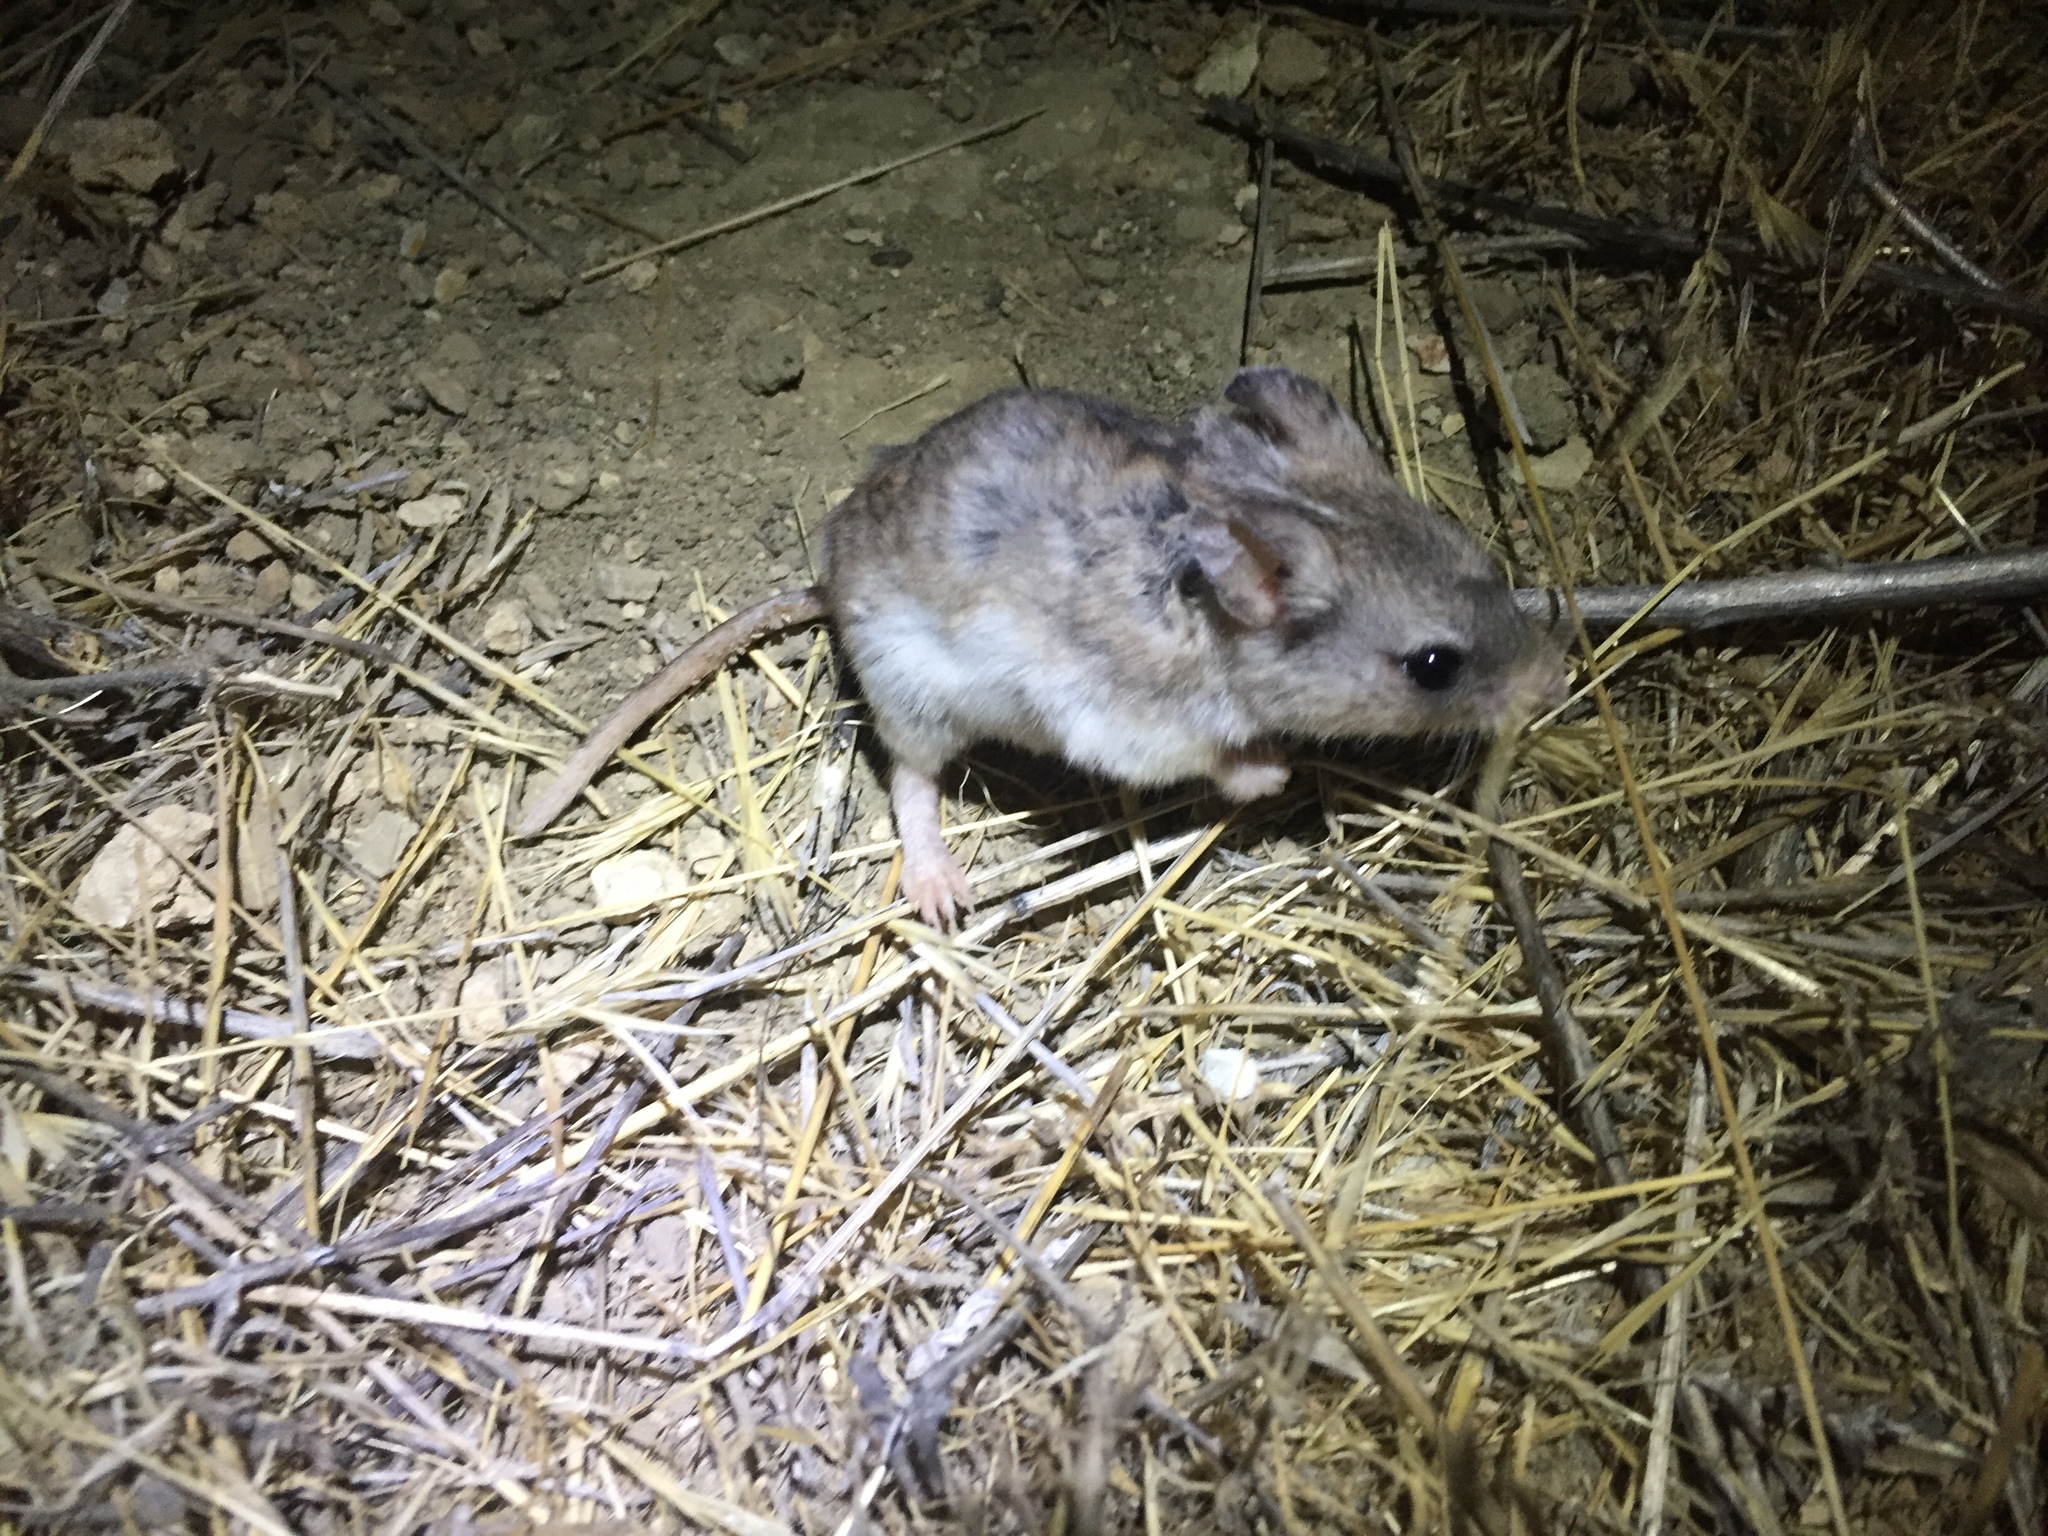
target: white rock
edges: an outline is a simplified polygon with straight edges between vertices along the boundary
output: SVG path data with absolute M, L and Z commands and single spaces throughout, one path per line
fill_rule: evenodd
M 730 845 L 724 832 L 716 826 L 702 823 L 684 840 L 683 851 L 691 869 L 700 876 L 707 877 L 715 875 L 720 865 L 724 863 L 730 851 Z
M 713 43 L 713 50 L 722 61 L 732 68 L 740 70 L 752 70 L 759 67 L 762 56 L 760 47 L 755 39 L 739 33 L 721 35 Z
M 435 493 L 424 497 L 402 503 L 397 510 L 399 521 L 406 526 L 417 529 L 429 529 L 449 525 L 461 517 L 465 504 L 463 496 L 451 493 Z
M 229 558 L 243 564 L 269 559 L 273 554 L 271 547 L 261 535 L 250 529 L 244 529 L 237 532 L 228 542 L 224 550 Z
M 169 481 L 154 465 L 143 464 L 135 467 L 127 478 L 127 495 L 138 500 L 155 499 L 169 488 Z
M 481 639 L 485 650 L 500 655 L 516 655 L 533 643 L 534 625 L 524 602 L 515 597 L 500 600 L 487 612 L 481 632 Z
M 1254 24 L 1227 35 L 1214 45 L 1193 78 L 1192 89 L 1199 96 L 1216 95 L 1241 96 L 1250 85 L 1259 64 L 1259 28 Z
M 146 194 L 177 169 L 171 136 L 159 121 L 139 115 L 126 114 L 77 121 L 57 135 L 59 152 L 68 154 L 70 175 L 80 186 L 90 189 L 117 189 Z
M 1328 51 L 1295 29 L 1283 27 L 1275 29 L 1268 39 L 1260 72 L 1261 83 L 1277 96 L 1291 95 L 1324 80 L 1329 70 Z
M 690 890 L 693 880 L 673 856 L 661 850 L 639 849 L 600 862 L 592 868 L 590 876 L 595 902 L 599 907 L 638 910 Z
M 145 832 L 131 823 L 121 826 L 96 855 L 71 900 L 79 916 L 104 928 L 123 929 L 132 926 L 144 912 L 157 912 L 159 927 L 199 922 L 212 916 L 210 896 L 180 871 L 171 854 L 190 862 L 214 831 L 213 819 L 179 805 L 158 806 L 141 819 Z
M 607 601 L 626 603 L 648 603 L 655 597 L 663 579 L 663 573 L 657 570 L 614 562 L 604 562 L 594 566 L 593 583 L 599 595 Z
M 541 510 L 549 512 L 565 511 L 583 498 L 591 486 L 592 470 L 588 461 L 572 453 L 549 465 L 532 491 Z
M 1536 484 L 1542 489 L 1562 491 L 1574 488 L 1590 469 L 1593 461 L 1592 451 L 1584 438 L 1574 433 L 1563 445 L 1546 455 L 1532 459 L 1531 468 Z
M 349 854 L 366 873 L 380 880 L 395 870 L 419 828 L 411 818 L 394 809 L 384 809 L 370 816 L 357 828 L 346 844 Z
M 1233 1110 L 1251 1108 L 1255 1102 L 1261 1083 L 1258 1065 L 1248 1052 L 1232 1047 L 1213 1046 L 1204 1052 L 1198 1064 L 1198 1071 L 1203 1083 L 1220 1103 Z
M 479 961 L 461 983 L 457 995 L 456 1034 L 466 1044 L 483 1044 L 503 1034 L 508 1022 L 506 1002 L 517 994 L 516 982 L 506 956 L 493 956 Z

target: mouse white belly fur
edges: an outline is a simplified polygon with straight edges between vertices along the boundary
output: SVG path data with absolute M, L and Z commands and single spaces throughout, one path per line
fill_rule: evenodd
M 1008 612 L 986 605 L 951 623 L 908 597 L 877 604 L 864 613 L 860 681 L 879 718 L 891 721 L 894 751 L 922 772 L 936 773 L 950 757 L 978 741 L 999 741 L 1059 757 L 1078 767 L 1133 786 L 1158 786 L 1218 774 L 1233 748 L 1253 739 L 1257 723 L 1230 701 L 1210 698 L 1163 710 L 1103 685 L 1101 661 L 1047 650 Z

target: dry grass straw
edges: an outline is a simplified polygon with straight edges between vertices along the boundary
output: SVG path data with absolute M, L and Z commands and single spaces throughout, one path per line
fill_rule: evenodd
M 2040 1159 L 2041 813 L 2033 641 L 2016 621 L 1930 617 L 1696 645 L 1669 631 L 1616 637 L 1579 674 L 1583 697 L 1526 738 L 1493 820 L 1424 778 L 1331 757 L 1284 806 L 1211 825 L 1206 805 L 970 794 L 954 828 L 982 903 L 952 940 L 906 916 L 871 780 L 848 752 L 821 647 L 799 638 L 736 667 L 645 744 L 602 788 L 608 810 L 530 848 L 506 842 L 507 810 L 578 723 L 535 682 L 459 638 L 491 580 L 437 603 L 494 551 L 432 542 L 334 624 L 406 663 L 282 641 L 260 663 L 287 688 L 51 702 L 95 722 L 19 716 L 7 734 L 0 1144 L 0 1518 L 285 1531 L 595 1523 L 760 1533 L 982 1520 L 992 1529 L 1929 1530 L 1962 1500 L 1968 1522 L 2039 1522 Z M 1572 371 L 1611 429 L 1602 472 L 1547 502 L 1470 491 L 1388 364 L 1427 318 L 1383 261 L 1370 390 L 1410 476 L 1546 579 L 1619 583 L 2026 540 L 2044 458 L 2023 417 L 1976 426 L 2037 343 L 1991 324 L 1938 346 L 1939 311 L 1871 302 L 1852 283 L 1547 269 L 1541 286 Z M 1864 97 L 1896 110 L 1900 183 L 1982 185 L 1972 243 L 2003 261 L 2036 215 L 2001 201 L 2018 109 L 1978 102 L 1953 140 L 1928 81 L 1962 97 L 1962 22 L 1910 49 L 1873 14 L 1828 48 L 1635 58 L 1696 108 L 1686 144 L 1562 132 L 1537 40 L 1507 30 L 1412 34 L 1388 53 L 1416 143 L 1530 168 L 1534 191 L 1654 218 L 1641 166 L 1688 147 L 1784 233 Z M 10 353 L 11 631 L 41 627 L 83 669 L 115 629 L 162 654 L 183 644 L 146 609 L 33 564 L 36 529 L 60 515 L 87 377 Z M 1546 1070 L 1527 957 L 1495 907 L 1489 839 L 1519 859 L 1624 1156 L 1616 1188 Z M 92 921 L 80 878 L 124 828 L 164 899 L 139 922 Z M 248 525 L 325 579 L 366 585 L 277 522 L 187 477 L 179 500 L 218 537 Z M 620 910 L 594 906 L 590 870 L 635 848 L 669 855 L 670 893 Z M 365 870 L 347 833 L 377 806 L 403 815 L 387 870 Z M 1755 96 L 1804 125 L 1778 164 L 1732 105 Z M 194 812 L 211 830 L 172 848 L 159 808 Z M 432 681 L 452 661 L 478 683 L 465 698 Z M 116 520 L 114 569 L 147 574 Z M 1530 105 L 1474 122 L 1471 99 Z

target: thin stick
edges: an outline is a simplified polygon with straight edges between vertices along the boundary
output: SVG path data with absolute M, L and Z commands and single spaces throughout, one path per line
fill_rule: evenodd
M 1630 252 L 1645 259 L 1694 261 L 1711 250 L 1750 265 L 1765 265 L 1768 254 L 1755 242 L 1719 229 L 1710 239 L 1683 230 L 1591 216 L 1554 205 L 1533 203 L 1444 178 L 1423 177 L 1420 184 L 1431 196 L 1466 207 L 1573 234 L 1595 247 Z M 1235 99 L 1217 96 L 1204 100 L 1205 120 L 1244 138 L 1269 137 L 1278 150 L 1340 185 L 1365 184 L 1377 191 L 1410 191 L 1397 162 L 1263 118 L 1254 108 Z M 1958 278 L 1927 268 L 1881 259 L 1868 262 L 1863 275 L 1878 285 L 2003 314 L 2034 330 L 2048 330 L 2048 303 Z M 1830 252 L 1823 257 L 1821 271 L 1838 271 L 1850 263 L 1846 253 Z
M 1575 29 L 1585 20 L 1581 12 L 1571 7 L 1547 4 L 1537 0 L 1344 0 L 1343 10 L 1394 22 L 1474 19 L 1542 28 Z M 1659 16 L 1646 23 L 1677 41 L 1696 41 L 1706 37 L 1745 42 L 1781 42 L 1798 35 L 1796 27 L 1725 23 L 1718 18 L 1706 21 Z
M 692 0 L 678 9 L 666 24 L 648 37 L 588 88 L 589 93 L 608 88 L 635 63 L 656 53 L 682 32 L 703 24 L 718 10 L 724 0 Z
M 38 564 L 37 572 L 45 578 L 97 592 L 117 602 L 223 625 L 284 637 L 337 650 L 407 674 L 411 672 L 396 654 L 378 645 L 308 625 L 202 604 L 141 588 L 119 584 L 92 573 Z
M 102 7 L 56 35 L 28 51 L 0 71 L 0 85 L 30 70 L 45 57 L 75 36 L 100 22 L 110 7 Z
M 2031 1434 L 2048 1396 L 2048 1365 L 2037 1342 L 2022 1341 L 2019 1367 L 2013 1387 L 1992 1442 L 1985 1455 L 1958 1524 L 1954 1528 L 1954 1536 L 1978 1536 L 1987 1529 L 2000 1492 L 2010 1472 L 2014 1457 Z
M 233 282 L 213 288 L 193 291 L 180 298 L 127 309 L 116 318 L 129 324 L 180 310 L 230 299 L 253 297 L 262 291 L 261 285 L 247 282 Z M 19 334 L 29 334 L 108 322 L 109 316 L 97 310 L 41 319 L 10 321 L 9 330 Z
M 1966 281 L 1993 291 L 2003 291 L 2003 285 L 1963 253 L 1914 208 L 1909 205 L 1887 181 L 1871 153 L 1869 120 L 1859 120 L 1851 141 L 1849 153 L 1851 173 L 1872 197 L 1934 255 Z
M 578 282 L 594 282 L 637 262 L 683 249 L 754 224 L 950 150 L 1001 135 L 1042 114 L 1047 108 L 1038 107 L 993 124 L 769 203 L 669 240 L 593 266 L 578 274 Z
M 1274 151 L 1271 138 L 1262 138 L 1260 142 L 1259 174 L 1252 243 L 1242 321 L 1239 364 L 1243 367 L 1250 362 L 1257 319 L 1262 295 L 1267 248 Z
M 183 684 L 215 684 L 224 674 L 218 669 L 203 662 L 185 661 L 50 678 L 21 679 L 0 663 L 0 700 L 28 704 L 40 697 L 84 697 L 104 691 L 130 692 Z
M 1643 1463 L 1641 1499 L 1637 1529 L 1643 1536 L 1662 1536 L 1673 1453 L 1672 1425 L 1687 1350 L 1691 1284 L 1686 1284 L 1671 1297 L 1666 1310 L 1665 1333 L 1659 1357 L 1652 1413 L 1652 1432 Z M 1709 1096 L 1704 1067 L 1695 1062 L 1680 1172 L 1694 1174 L 1704 1161 L 1706 1146 L 1706 1114 Z M 1678 1212 L 1673 1223 L 1674 1245 L 1683 1244 L 1697 1226 L 1698 1186 L 1688 1185 L 1680 1192 Z
M 765 69 L 732 88 L 731 95 L 742 95 L 825 71 L 866 52 L 935 25 L 964 16 L 987 5 L 992 0 L 963 0 L 954 6 L 930 12 L 860 38 L 825 44 Z M 609 130 L 603 137 L 606 143 L 634 135 L 705 108 L 709 104 L 704 98 L 692 96 Z
M 50 98 L 39 120 L 0 182 L 0 205 L 4 205 L 6 195 L 25 172 L 32 162 L 48 132 L 131 8 L 134 0 L 119 0 Z
M 569 1346 L 660 1358 L 698 1359 L 700 1352 L 683 1340 L 662 1336 L 637 1335 L 526 1319 L 518 1316 L 300 1286 L 273 1285 L 254 1288 L 246 1294 L 253 1303 L 298 1308 L 321 1308 L 333 1313 L 413 1323 L 418 1325 L 530 1338 Z
M 1898 608 L 1947 607 L 2048 597 L 2048 547 L 1987 555 L 1953 556 L 1923 560 L 1853 564 L 1824 569 L 1681 583 L 1660 598 L 1661 584 L 1577 589 L 1578 607 L 1589 628 L 1608 629 L 1641 617 L 1665 627 L 1696 631 L 1745 623 L 1829 618 Z M 1551 612 L 1554 594 L 1544 589 L 1520 589 L 1515 595 L 1518 608 L 1540 618 Z
M 53 999 L 72 1001 L 82 1007 L 152 1019 L 189 1028 L 207 1029 L 208 1008 L 153 987 L 148 993 L 39 970 L 13 974 L 9 979 L 15 984 Z M 288 1044 L 295 1031 L 292 1022 L 276 1015 L 235 1008 L 221 1010 L 221 1028 L 238 1038 L 268 1044 Z M 322 1029 L 309 1042 L 316 1056 L 368 1061 L 387 1059 L 370 1030 L 360 1028 Z
M 543 1213 L 533 1240 L 536 1249 L 545 1249 L 587 1189 L 617 1138 L 620 1130 L 655 1085 L 646 1071 L 634 1075 L 615 1098 L 597 1132 L 585 1143 L 584 1154 L 567 1176 L 565 1184 Z M 681 1030 L 690 1023 L 702 1004 L 694 999 L 673 1010 L 663 1022 L 665 1030 L 653 1034 L 646 1047 L 649 1060 L 664 1072 L 682 1038 Z M 740 948 L 743 934 L 735 932 L 721 941 L 709 966 L 712 975 L 729 969 Z
M 842 441 L 884 415 L 937 391 L 951 382 L 950 375 L 941 373 L 916 389 L 871 411 L 859 421 L 838 434 Z
M 1376 255 L 1309 258 L 1268 271 L 1264 283 L 1268 292 L 1291 287 L 1369 279 L 1377 273 L 1381 259 Z M 1535 252 L 1589 250 L 1589 243 L 1579 236 L 1558 232 L 1465 238 L 1456 245 L 1463 260 L 1479 263 L 1499 256 L 1517 256 Z M 1398 244 L 1397 257 L 1405 264 L 1418 260 L 1422 253 L 1419 248 Z
M 530 245 L 541 256 L 561 267 L 562 263 L 550 244 L 505 205 L 502 199 L 464 174 L 461 169 L 433 150 L 420 137 L 372 101 L 349 92 L 323 72 L 318 80 L 336 99 L 397 139 L 407 150 L 432 165 L 449 183 Z

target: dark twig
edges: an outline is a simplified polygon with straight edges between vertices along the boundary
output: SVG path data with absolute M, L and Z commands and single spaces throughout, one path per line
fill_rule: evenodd
M 1439 933 L 1416 919 L 1394 897 L 1342 855 L 1333 850 L 1325 850 L 1323 856 L 1327 863 L 1354 886 L 1375 906 L 1412 938 L 1440 955 L 1454 959 L 1463 959 L 1455 947 Z
M 1650 585 L 1578 589 L 1574 596 L 1589 628 L 1612 629 L 1628 622 L 1653 603 L 1644 616 L 1660 626 L 1697 631 L 1756 621 L 1824 619 L 1896 608 L 1945 607 L 2035 599 L 2048 594 L 2048 547 L 1999 554 L 1946 557 L 1917 561 L 1841 565 L 1835 568 L 1681 583 L 1658 601 L 1662 587 Z M 1522 589 L 1515 594 L 1519 608 L 1541 618 L 1551 612 L 1554 594 L 1544 589 Z
M 1474 20 L 1526 25 L 1547 29 L 1574 29 L 1583 22 L 1583 13 L 1572 7 L 1544 3 L 1540 0 L 1295 0 L 1304 10 L 1357 24 Z M 1655 30 L 1676 42 L 1691 43 L 1709 37 L 1740 43 L 1781 42 L 1798 34 L 1792 27 L 1659 17 L 1652 19 Z
M 1379 256 L 1375 255 L 1314 258 L 1288 264 L 1265 273 L 1266 291 L 1363 280 L 1373 277 L 1379 266 Z M 1552 251 L 1584 251 L 1590 249 L 1589 242 L 1575 235 L 1557 232 L 1461 239 L 1457 244 L 1458 256 L 1467 263 L 1481 263 L 1494 258 Z M 1406 264 L 1419 256 L 1418 248 L 1396 244 L 1396 257 Z
M 50 54 L 81 32 L 100 23 L 112 7 L 105 6 L 77 21 L 54 36 L 30 48 L 25 48 L 0 71 L 0 84 L 4 84 L 28 72 Z M 21 47 L 24 41 L 18 37 L 14 40 L 14 46 Z M 55 13 L 55 19 L 62 19 L 61 9 Z
M 261 285 L 251 282 L 240 281 L 209 288 L 194 289 L 182 297 L 144 306 L 133 306 L 123 311 L 118 318 L 130 324 L 187 308 L 199 309 L 208 305 L 241 298 L 253 297 L 262 291 Z M 107 323 L 109 317 L 97 308 L 68 315 L 41 319 L 11 321 L 10 330 L 20 335 Z
M 1585 215 L 1555 205 L 1534 203 L 1442 178 L 1422 177 L 1427 194 L 1445 202 L 1574 235 L 1591 247 L 1627 253 L 1644 260 L 1693 262 L 1710 249 L 1736 262 L 1755 267 L 1767 265 L 1767 255 L 1758 242 L 1722 231 L 1709 240 L 1686 231 Z M 1394 161 L 1266 119 L 1248 104 L 1219 95 L 1203 102 L 1207 122 L 1251 141 L 1269 136 L 1277 151 L 1332 182 L 1382 195 L 1388 192 L 1411 196 L 1406 178 Z M 2048 331 L 2048 304 L 1921 267 L 1877 259 L 1864 268 L 1864 278 L 1883 287 L 2000 313 L 2035 330 Z M 1830 272 L 1847 266 L 1848 258 L 1840 253 L 1828 253 L 1824 265 Z
M 24 1205 L 11 1205 L 0 1203 L 0 1220 L 11 1221 L 26 1229 L 37 1229 L 57 1227 L 102 1227 L 111 1224 L 114 1218 L 104 1208 L 87 1203 L 59 1201 L 40 1201 Z
M 216 667 L 199 661 L 186 661 L 49 678 L 21 678 L 0 665 L 0 701 L 26 705 L 41 697 L 84 697 L 107 691 L 133 692 L 178 685 L 211 685 L 226 675 Z
M 140 1316 L 167 1315 L 188 1307 L 210 1306 L 233 1298 L 246 1288 L 321 1269 L 343 1269 L 412 1249 L 427 1250 L 454 1237 L 498 1224 L 555 1194 L 562 1181 L 551 1179 L 474 1205 L 455 1214 L 423 1222 L 395 1222 L 331 1243 L 314 1243 L 286 1255 L 220 1270 L 202 1282 L 138 1300 L 134 1308 Z
M 1925 247 L 1960 277 L 1982 288 L 2003 294 L 2003 286 L 1989 273 L 1972 261 L 1914 208 L 1907 204 L 1885 177 L 1872 154 L 1868 122 L 1859 122 L 1849 148 L 1851 174 L 1860 185 Z
M 300 1181 L 304 1210 L 304 1227 L 308 1236 L 317 1238 L 320 1230 L 320 1165 L 317 1117 L 317 1082 L 310 1045 L 312 1025 L 308 1008 L 297 908 L 296 876 L 287 840 L 280 839 L 275 850 L 278 920 L 293 1029 L 291 1055 L 298 1138 L 303 1170 Z M 258 769 L 257 792 L 271 805 L 271 825 L 282 825 L 283 815 L 277 808 L 274 790 Z
M 958 4 L 924 13 L 898 25 L 882 28 L 868 36 L 820 45 L 767 68 L 732 87 L 729 94 L 737 96 L 806 78 L 842 64 L 872 49 L 894 42 L 931 26 L 962 17 L 988 4 L 991 0 L 961 0 Z M 602 136 L 607 144 L 704 110 L 709 104 L 703 96 L 687 96 L 654 112 L 619 124 Z
M 9 979 L 26 990 L 82 1007 L 141 1017 L 195 1029 L 204 1027 L 204 1006 L 153 989 L 146 993 L 44 971 L 15 972 Z M 315 1056 L 363 1060 L 386 1059 L 372 1032 L 361 1028 L 323 1029 L 312 1036 L 311 1048 Z M 294 1032 L 290 1020 L 263 1013 L 229 1007 L 222 1014 L 222 1028 L 238 1038 L 262 1042 L 281 1042 Z
M 335 82 L 329 75 L 322 74 L 319 81 L 337 100 L 398 140 L 408 151 L 433 166 L 456 188 L 529 244 L 536 253 L 559 266 L 561 261 L 548 242 L 506 206 L 502 199 L 464 174 L 461 169 L 432 149 L 421 138 L 371 100 L 357 96 Z
M 677 121 L 686 129 L 698 135 L 742 165 L 752 159 L 753 151 L 741 142 L 714 118 L 703 113 L 686 111 L 678 114 Z
M 1261 139 L 1259 147 L 1259 174 L 1246 293 L 1242 322 L 1239 364 L 1245 367 L 1250 361 L 1263 287 L 1268 247 L 1269 210 L 1271 198 L 1274 149 L 1270 139 Z
M 383 647 L 304 624 L 196 603 L 140 588 L 117 584 L 94 574 L 38 564 L 37 571 L 46 578 L 98 592 L 118 602 L 213 623 L 276 635 L 337 650 L 405 672 L 403 661 Z
M 1516 933 L 1524 967 L 1537 993 L 1543 1025 L 1541 1040 L 1559 1109 L 1598 1159 L 1602 1181 L 1611 1186 L 1629 1183 L 1632 1175 L 1604 1094 L 1589 1085 L 1598 1063 L 1589 1040 L 1569 1001 L 1564 976 L 1550 951 L 1518 858 L 1509 843 L 1497 838 L 1489 840 L 1489 863 L 1495 900 L 1505 910 Z

